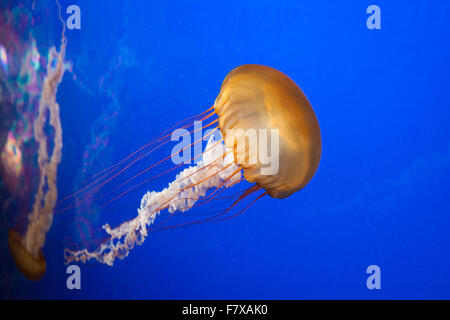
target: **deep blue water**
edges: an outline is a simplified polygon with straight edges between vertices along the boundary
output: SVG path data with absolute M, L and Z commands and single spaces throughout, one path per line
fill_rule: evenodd
M 72 231 L 74 213 L 56 214 L 44 250 L 49 270 L 39 283 L 27 283 L 15 269 L 7 251 L 2 253 L 8 270 L 2 274 L 11 278 L 10 287 L 3 289 L 3 296 L 13 298 L 58 298 L 239 299 L 312 299 L 346 298 L 383 299 L 450 298 L 450 206 L 448 186 L 450 182 L 450 91 L 448 87 L 450 48 L 450 1 L 316 1 L 76 1 L 82 12 L 81 30 L 68 30 L 67 60 L 73 62 L 73 74 L 66 73 L 58 91 L 64 142 L 62 161 L 58 171 L 58 188 L 61 196 L 74 192 L 82 165 L 82 154 L 95 136 L 107 137 L 107 143 L 94 158 L 93 172 L 119 160 L 177 122 L 203 111 L 214 103 L 224 77 L 234 67 L 248 63 L 268 65 L 285 72 L 302 88 L 314 109 L 320 124 L 322 139 L 322 158 L 316 175 L 304 189 L 283 200 L 266 197 L 258 201 L 243 215 L 223 222 L 199 225 L 150 234 L 144 244 L 133 249 L 127 258 L 110 267 L 94 262 L 81 266 L 82 290 L 66 289 L 67 276 L 62 253 L 66 233 Z M 111 211 L 103 210 L 97 224 L 120 222 L 135 216 L 140 198 L 145 191 L 163 188 L 164 182 L 149 184 L 120 201 Z M 371 3 L 381 7 L 381 30 L 368 30 L 366 9 Z M 366 268 L 373 263 L 381 268 L 381 290 L 368 290 Z M 60 26 L 53 4 L 48 32 L 54 44 L 58 45 Z M 103 116 L 112 114 L 112 119 L 93 132 L 94 124 Z M 61 1 L 63 9 L 73 2 Z M 7 242 L 4 231 L 1 240 Z

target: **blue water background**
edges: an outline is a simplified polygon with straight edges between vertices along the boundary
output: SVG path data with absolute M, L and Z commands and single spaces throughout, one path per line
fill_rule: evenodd
M 67 56 L 87 87 L 94 85 L 102 75 L 114 70 L 109 86 L 119 102 L 104 157 L 106 164 L 119 160 L 178 121 L 203 111 L 214 103 L 224 77 L 233 67 L 249 63 L 269 65 L 286 73 L 301 87 L 313 106 L 321 127 L 323 153 L 318 171 L 306 188 L 284 200 L 265 198 L 258 201 L 243 215 L 230 220 L 151 234 L 142 246 L 136 247 L 126 259 L 110 267 L 93 262 L 82 266 L 82 290 L 66 289 L 66 272 L 61 249 L 51 244 L 59 241 L 67 230 L 61 224 L 72 221 L 57 214 L 44 251 L 48 265 L 47 275 L 38 283 L 23 283 L 5 293 L 6 297 L 33 298 L 261 299 L 362 298 L 450 298 L 450 207 L 449 194 L 450 172 L 450 92 L 449 87 L 450 59 L 450 1 L 275 1 L 97 1 L 76 1 L 82 11 L 82 29 L 67 32 L 68 41 Z M 112 100 L 89 94 L 67 74 L 58 89 L 64 144 L 58 184 L 61 196 L 72 192 L 83 149 L 90 143 L 92 125 Z M 121 221 L 134 217 L 144 190 L 160 189 L 162 185 L 149 184 L 111 212 L 102 212 L 100 222 Z M 381 7 L 381 30 L 368 30 L 366 9 L 371 3 Z M 381 290 L 368 290 L 366 268 L 373 263 L 381 268 Z M 50 23 L 53 29 L 54 43 L 58 44 L 60 25 L 56 15 Z M 116 71 L 110 61 L 115 56 L 127 57 Z M 61 1 L 64 8 L 73 2 Z

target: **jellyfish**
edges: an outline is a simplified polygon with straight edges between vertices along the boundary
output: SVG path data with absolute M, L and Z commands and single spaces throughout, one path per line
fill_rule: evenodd
M 268 66 L 248 64 L 240 66 L 234 69 L 226 76 L 213 106 L 201 114 L 203 120 L 212 116 L 219 117 L 206 126 L 217 123 L 221 138 L 211 135 L 197 163 L 179 172 L 174 180 L 162 191 L 149 191 L 142 197 L 137 216 L 113 228 L 106 224 L 102 226 L 108 236 L 96 249 L 64 250 L 65 262 L 85 262 L 91 259 L 112 266 L 116 258 L 124 259 L 135 245 L 141 245 L 152 230 L 156 219 L 164 209 L 173 214 L 181 214 L 195 207 L 199 201 L 211 201 L 219 190 L 231 188 L 245 180 L 251 184 L 230 207 L 218 214 L 205 219 L 188 222 L 190 224 L 220 221 L 239 215 L 255 201 L 266 195 L 279 199 L 286 198 L 306 186 L 317 170 L 321 156 L 321 137 L 319 124 L 315 114 L 308 100 L 299 87 L 285 74 Z M 256 193 L 256 198 L 243 210 L 230 216 L 229 211 L 245 198 Z M 96 180 L 110 181 L 111 177 L 105 174 Z M 260 139 L 252 141 L 254 136 Z M 157 140 L 157 144 L 162 144 L 161 140 Z
M 38 145 L 39 186 L 35 196 L 32 210 L 28 215 L 28 223 L 25 234 L 21 235 L 16 229 L 9 229 L 8 242 L 13 260 L 20 271 L 30 280 L 37 281 L 46 273 L 46 261 L 42 251 L 45 243 L 46 235 L 52 225 L 54 209 L 57 201 L 58 192 L 57 187 L 57 169 L 61 160 L 62 148 L 62 130 L 59 112 L 60 107 L 56 100 L 57 89 L 68 66 L 64 61 L 66 48 L 65 25 L 60 12 L 59 17 L 63 25 L 60 51 L 58 52 L 55 47 L 50 48 L 49 52 L 45 77 L 38 107 L 38 115 L 33 124 L 34 138 Z M 53 129 L 52 150 L 48 150 L 49 140 L 45 131 L 46 121 Z M 59 9 L 61 8 L 57 1 Z

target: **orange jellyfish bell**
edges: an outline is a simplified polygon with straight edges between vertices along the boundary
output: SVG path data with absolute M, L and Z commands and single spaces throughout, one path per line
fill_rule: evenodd
M 36 281 L 40 279 L 44 275 L 46 271 L 46 261 L 43 254 L 41 250 L 35 256 L 30 253 L 24 245 L 22 238 L 14 229 L 9 230 L 8 239 L 10 251 L 13 259 L 16 265 L 23 275 L 25 275 L 29 280 Z
M 276 198 L 284 198 L 303 188 L 314 175 L 319 165 L 321 154 L 321 137 L 319 123 L 309 102 L 301 90 L 288 76 L 273 68 L 261 65 L 242 65 L 232 70 L 224 80 L 219 94 L 214 105 L 215 110 L 219 117 L 219 126 L 227 147 L 234 149 L 235 159 L 243 169 L 246 180 L 265 189 L 270 196 Z M 250 129 L 264 129 L 268 130 L 277 129 L 279 137 L 279 169 L 275 174 L 267 175 L 261 175 L 261 161 L 251 164 L 247 163 L 249 149 L 236 146 L 236 134 L 241 135 Z M 234 132 L 233 136 L 227 134 L 230 130 Z

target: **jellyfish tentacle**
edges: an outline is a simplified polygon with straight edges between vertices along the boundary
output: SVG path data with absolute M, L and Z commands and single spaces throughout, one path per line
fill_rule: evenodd
M 217 222 L 227 220 L 238 216 L 242 214 L 252 205 L 258 200 L 267 195 L 268 195 L 268 192 L 265 192 L 261 194 L 250 203 L 243 209 L 239 212 L 231 216 L 226 217 L 219 219 L 206 222 L 205 223 Z M 255 192 L 261 189 L 259 186 L 254 192 Z
M 165 139 L 171 136 L 171 133 L 165 134 L 168 131 L 176 127 L 179 129 L 186 129 L 192 126 L 192 123 L 182 126 L 178 125 L 182 123 L 189 119 L 197 117 L 208 111 L 214 107 L 211 107 L 206 111 L 196 116 L 188 118 L 182 121 L 177 124 L 166 130 L 161 134 L 157 137 L 129 155 L 115 164 L 114 164 L 109 167 L 98 172 L 91 177 L 91 179 L 95 177 L 101 176 L 90 183 L 98 182 L 107 177 L 120 167 L 120 165 L 130 159 L 135 155 L 144 149 L 154 144 L 159 142 L 163 145 L 169 142 L 170 140 L 165 141 Z M 136 160 L 135 158 L 130 165 L 146 157 L 157 149 L 155 148 L 138 156 Z M 214 110 L 213 112 L 195 121 L 203 121 L 215 114 Z M 79 191 L 71 195 L 66 196 L 61 202 L 77 194 Z M 190 132 L 183 135 L 191 134 L 191 130 Z M 85 183 L 90 180 L 89 178 Z
M 157 146 L 148 151 L 134 159 L 131 162 L 127 164 L 117 172 L 112 174 L 115 170 L 120 168 L 120 166 L 110 171 L 103 174 L 95 179 L 91 182 L 80 189 L 69 195 L 64 197 L 58 204 L 60 205 L 66 201 L 75 197 L 80 194 L 85 193 L 84 197 L 86 198 L 90 195 L 95 193 L 101 188 L 112 180 L 116 178 L 137 162 L 143 159 L 149 155 L 163 146 L 169 143 L 172 140 L 167 140 L 162 142 Z M 206 128 L 215 123 L 217 123 L 217 119 L 199 129 L 196 129 L 182 135 L 183 136 L 197 132 L 199 130 Z M 58 212 L 68 210 L 73 208 L 73 204 L 72 206 L 58 210 Z M 149 143 L 138 150 L 133 153 L 135 153 L 144 148 L 152 144 L 153 143 Z M 214 114 L 214 111 L 202 119 L 203 120 L 208 118 Z M 170 136 L 170 134 L 167 135 L 160 139 L 162 140 Z M 158 163 L 159 164 L 171 157 L 169 157 Z M 109 176 L 110 174 L 114 175 Z M 180 152 L 184 150 L 180 150 Z
M 151 177 L 127 189 L 117 196 L 105 203 L 103 206 L 106 206 L 110 204 L 126 194 L 139 187 L 149 182 L 154 179 L 163 175 L 183 165 L 185 165 L 186 164 L 182 163 L 165 171 L 157 175 Z M 212 164 L 207 165 L 209 166 L 205 166 L 197 170 L 197 172 L 202 170 L 212 165 Z M 197 156 L 190 160 L 192 161 L 202 155 Z M 94 200 L 98 200 L 102 197 L 98 197 L 93 199 Z M 222 141 L 218 141 L 216 144 L 220 143 Z M 195 174 L 196 172 L 193 172 L 191 175 Z M 215 161 L 217 161 L 221 160 L 220 158 Z M 187 177 L 182 178 L 186 180 Z
M 107 179 L 96 186 L 94 181 L 91 185 L 82 188 L 73 194 L 72 197 L 86 190 L 85 194 L 82 196 L 84 201 L 88 199 L 95 201 L 104 198 L 104 197 L 113 193 L 132 181 L 146 172 L 171 158 L 173 154 L 146 168 L 124 182 L 117 186 L 111 190 L 92 198 L 96 194 L 98 190 L 122 173 L 137 161 L 141 159 L 137 159 L 122 169 L 117 173 Z M 209 136 L 215 132 L 211 131 L 202 138 L 194 142 L 182 149 L 176 152 L 179 153 L 187 149 L 200 142 L 205 138 Z M 63 208 L 56 211 L 56 213 L 60 213 L 78 207 L 82 204 L 73 203 Z M 180 166 L 180 165 L 177 166 L 157 175 L 146 180 L 147 182 L 157 177 L 161 176 L 165 173 L 169 172 Z M 202 127 L 202 128 L 192 131 L 192 133 L 205 128 L 217 122 L 217 119 L 209 124 Z M 154 151 L 163 145 L 171 141 L 167 141 L 162 144 L 149 151 L 148 154 Z M 119 196 L 121 196 L 130 191 L 136 188 L 137 186 L 134 186 L 124 193 Z M 190 160 L 193 160 L 197 158 L 202 155 L 199 155 Z M 95 187 L 97 188 L 94 190 L 89 190 Z M 112 202 L 113 201 L 108 201 L 108 204 Z M 141 182 L 138 186 L 143 184 Z M 146 155 L 142 156 L 145 157 Z
M 234 163 L 234 159 L 231 152 L 225 156 L 224 161 L 214 162 L 228 151 L 222 143 L 210 148 L 215 143 L 214 136 L 211 136 L 205 149 L 210 149 L 203 153 L 202 159 L 194 166 L 189 167 L 180 172 L 172 183 L 165 189 L 159 192 L 147 192 L 141 200 L 141 205 L 138 211 L 138 216 L 131 220 L 125 222 L 115 228 L 111 228 L 107 223 L 102 227 L 110 237 L 91 253 L 85 249 L 78 251 L 65 250 L 65 257 L 66 263 L 77 261 L 85 262 L 90 259 L 95 259 L 108 265 L 113 265 L 116 258 L 122 259 L 126 257 L 134 246 L 142 244 L 149 233 L 147 228 L 151 226 L 162 210 L 167 208 L 170 213 L 177 211 L 186 212 L 201 198 L 206 196 L 207 191 L 221 185 L 225 187 L 241 179 L 240 169 L 238 165 Z M 198 170 L 211 164 L 213 165 L 204 170 Z M 196 170 L 196 174 L 190 175 Z M 205 180 L 205 176 L 210 177 Z M 189 198 L 193 200 L 184 199 Z
M 227 189 L 232 187 L 245 179 L 240 179 L 235 181 L 231 184 L 226 187 L 227 188 L 222 188 L 223 185 L 235 175 L 241 171 L 240 167 L 238 170 L 233 173 L 218 186 L 214 189 L 212 193 L 206 197 L 201 199 L 202 200 L 198 200 L 196 204 L 189 208 L 190 209 L 196 208 L 206 204 L 207 203 L 212 202 L 210 201 L 215 200 L 219 199 L 218 195 L 225 191 Z M 156 227 L 166 223 L 172 216 L 173 218 L 173 214 L 171 214 L 169 218 L 167 220 L 157 224 L 152 225 L 152 230 L 157 230 L 153 227 Z M 182 198 L 182 200 L 193 200 L 195 201 L 197 199 L 191 198 Z M 231 196 L 231 198 L 234 198 L 238 196 L 236 196 Z
M 153 231 L 157 231 L 165 229 L 170 229 L 177 228 L 189 225 L 205 223 L 220 221 L 220 219 L 218 220 L 213 220 L 215 219 L 225 215 L 244 199 L 260 189 L 260 187 L 256 185 L 253 185 L 253 186 L 244 191 L 236 201 L 229 207 L 225 210 L 219 213 L 214 216 L 203 219 L 182 223 L 175 225 L 165 227 L 161 227 L 154 229 L 151 230 Z M 239 214 L 246 210 L 250 205 L 249 205 L 242 211 Z M 251 204 L 255 202 L 258 199 L 255 199 Z M 234 215 L 232 217 L 236 216 L 238 215 Z

